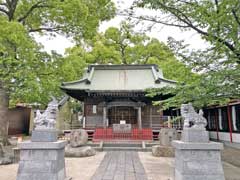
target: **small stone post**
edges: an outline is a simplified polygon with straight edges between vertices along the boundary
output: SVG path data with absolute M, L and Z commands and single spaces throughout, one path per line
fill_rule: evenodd
M 138 107 L 138 126 L 141 131 L 142 129 L 142 122 L 141 111 L 141 107 L 142 106 Z
M 172 144 L 175 149 L 175 180 L 221 180 L 225 180 L 221 160 L 220 150 L 224 149 L 222 143 L 213 142 L 209 141 L 209 134 L 206 130 L 205 127 L 207 123 L 205 118 L 201 115 L 203 115 L 201 109 L 199 115 L 195 112 L 191 104 L 183 104 L 181 107 L 181 114 L 184 119 L 184 128 L 182 134 L 182 141 L 173 141 Z M 192 125 L 190 127 L 190 121 Z
M 172 128 L 171 121 L 171 117 L 169 115 L 168 117 L 168 128 Z
M 107 120 L 107 116 L 106 118 L 107 114 L 107 109 L 105 105 L 103 108 L 103 125 L 105 129 L 107 126 L 107 121 L 106 123 Z
M 66 175 L 64 153 L 64 149 L 67 141 L 57 141 L 57 130 L 55 129 L 56 119 L 56 113 L 58 106 L 58 104 L 55 99 L 49 103 L 48 107 L 42 115 L 38 110 L 37 116 L 34 120 L 35 125 L 35 129 L 33 130 L 31 140 L 19 143 L 18 146 L 20 150 L 20 159 L 18 171 L 17 176 L 17 180 L 66 180 Z

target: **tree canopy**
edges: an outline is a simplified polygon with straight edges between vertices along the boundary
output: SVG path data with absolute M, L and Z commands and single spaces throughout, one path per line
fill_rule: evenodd
M 102 64 L 156 64 L 163 70 L 165 78 L 173 79 L 179 81 L 187 81 L 196 76 L 191 73 L 191 69 L 186 67 L 183 63 L 179 62 L 175 57 L 173 51 L 166 45 L 155 38 L 151 38 L 141 33 L 134 32 L 132 27 L 124 21 L 119 28 L 111 27 L 107 29 L 104 33 L 98 33 L 92 40 L 88 42 L 87 48 L 81 45 L 76 46 L 67 50 L 67 55 L 63 63 L 64 68 L 68 67 L 68 71 L 65 71 L 66 81 L 72 80 L 79 79 L 81 74 L 80 69 L 83 70 L 83 68 L 79 68 L 93 63 Z M 64 71 L 60 72 L 64 74 Z
M 50 94 L 55 95 L 59 94 L 58 87 L 59 82 L 56 79 L 56 72 L 60 62 L 58 54 L 47 54 L 43 49 L 41 44 L 37 43 L 34 37 L 35 32 L 41 35 L 53 35 L 59 34 L 74 38 L 75 42 L 79 43 L 91 38 L 96 32 L 101 21 L 107 20 L 114 16 L 115 10 L 114 4 L 108 0 L 97 0 L 91 1 L 69 0 L 65 1 L 55 0 L 10 0 L 8 1 L 0 0 L 0 73 L 3 86 L 8 93 L 13 101 L 35 102 L 48 103 L 50 96 Z
M 150 9 L 158 13 L 153 16 L 149 15 L 138 17 L 141 20 L 146 20 L 155 23 L 179 28 L 183 31 L 193 30 L 197 33 L 211 45 L 203 50 L 187 50 L 184 45 L 171 39 L 169 43 L 176 56 L 190 68 L 199 74 L 201 78 L 184 85 L 182 84 L 173 89 L 167 89 L 166 92 L 173 92 L 177 95 L 161 103 L 163 103 L 169 106 L 174 105 L 178 106 L 182 103 L 193 102 L 195 106 L 201 107 L 213 104 L 220 104 L 229 102 L 230 99 L 240 98 L 240 89 L 239 85 L 240 79 L 240 38 L 239 34 L 240 28 L 240 2 L 237 0 L 213 0 L 215 1 L 207 0 L 196 1 L 194 0 L 183 0 L 179 1 L 175 0 L 143 0 L 139 1 L 135 1 L 135 6 Z M 161 93 L 164 91 L 160 90 L 153 93 Z
M 240 64 L 240 46 L 239 48 L 240 41 L 239 36 L 240 20 L 240 2 L 237 0 L 202 0 L 198 1 L 192 0 L 183 0 L 179 1 L 175 0 L 142 0 L 136 2 L 139 7 L 149 8 L 160 11 L 160 16 L 154 17 L 148 16 L 144 18 L 166 25 L 178 27 L 183 30 L 187 30 L 191 29 L 198 33 L 213 46 L 216 51 L 223 53 L 229 58 L 233 59 Z
M 59 82 L 56 78 L 56 70 L 59 68 L 60 58 L 55 54 L 50 55 L 45 52 L 40 44 L 35 41 L 34 34 L 44 35 L 47 34 L 52 36 L 59 34 L 71 37 L 75 42 L 79 43 L 91 38 L 96 32 L 101 21 L 107 20 L 114 16 L 115 10 L 114 4 L 109 0 L 60 0 L 0 0 L 0 101 L 0 141 L 7 145 L 7 128 L 8 122 L 7 111 L 9 103 L 9 97 L 13 104 L 23 101 L 27 103 L 32 102 L 39 102 L 45 105 L 49 100 L 51 95 L 59 95 L 58 86 Z

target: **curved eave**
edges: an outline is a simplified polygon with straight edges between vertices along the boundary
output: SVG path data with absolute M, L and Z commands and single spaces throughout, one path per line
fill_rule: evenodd
M 83 82 L 87 82 L 89 80 L 87 78 L 83 78 L 85 79 L 81 79 L 76 81 L 64 82 L 63 81 L 61 87 L 68 85 L 73 85 L 78 84 Z
M 129 90 L 98 90 L 82 89 L 76 88 L 66 87 L 69 85 L 74 85 L 85 82 L 86 83 L 88 83 L 88 79 L 81 79 L 83 80 L 68 82 L 63 82 L 61 86 L 60 85 L 60 89 L 65 90 L 77 90 L 92 91 L 133 91 L 131 92 L 138 91 L 145 91 L 145 89 L 141 90 L 143 89 Z M 162 82 L 165 82 L 171 84 L 177 84 L 177 81 L 165 79 L 163 78 L 158 78 L 155 82 L 156 84 L 160 84 L 162 80 Z M 158 88 L 156 87 L 151 87 L 154 88 Z
M 87 96 L 87 92 L 84 90 L 69 89 L 68 88 L 60 87 L 66 94 L 78 100 L 83 101 L 86 96 Z
M 167 79 L 163 78 L 159 78 L 160 82 L 162 81 L 173 84 L 177 84 L 177 81 Z

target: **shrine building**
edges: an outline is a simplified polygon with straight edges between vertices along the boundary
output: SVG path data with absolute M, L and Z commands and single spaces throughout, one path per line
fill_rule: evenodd
M 150 97 L 146 96 L 146 89 L 153 88 L 161 88 L 167 86 L 175 86 L 176 82 L 172 80 L 165 79 L 163 76 L 163 72 L 155 64 L 150 64 L 146 65 L 89 65 L 82 79 L 75 81 L 62 83 L 61 89 L 67 94 L 83 103 L 83 118 L 82 120 L 83 128 L 90 129 L 107 129 L 111 132 L 117 131 L 122 128 L 119 126 L 124 126 L 124 132 L 136 130 L 141 130 L 148 129 L 146 130 L 160 129 L 160 127 L 164 125 L 169 115 L 169 111 L 162 111 L 160 107 L 152 105 L 153 101 L 165 99 L 168 96 L 162 96 Z

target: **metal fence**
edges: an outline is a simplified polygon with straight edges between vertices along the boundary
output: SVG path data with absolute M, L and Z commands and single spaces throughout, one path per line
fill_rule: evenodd
M 96 128 L 95 131 L 93 138 L 93 141 L 105 140 L 152 140 L 152 129 L 150 128 L 142 128 L 144 129 L 132 128 L 133 129 L 129 132 L 114 132 L 112 128 Z

